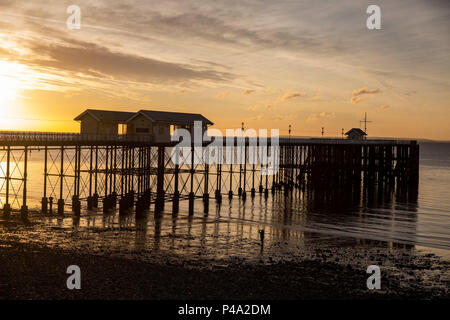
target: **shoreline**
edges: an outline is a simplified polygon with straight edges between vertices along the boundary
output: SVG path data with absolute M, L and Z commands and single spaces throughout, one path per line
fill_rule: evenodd
M 138 258 L 125 258 L 107 254 L 96 254 L 14 241 L 3 240 L 0 245 L 0 299 L 12 300 L 45 299 L 70 300 L 74 299 L 129 300 L 214 300 L 221 299 L 244 300 L 353 299 L 405 299 L 409 300 L 426 299 L 449 299 L 450 280 L 446 279 L 450 264 L 432 255 L 402 254 L 392 267 L 384 267 L 382 259 L 390 259 L 385 250 L 346 250 L 339 252 L 331 250 L 319 250 L 318 259 L 307 258 L 303 259 L 294 258 L 275 261 L 269 257 L 256 263 L 249 263 L 240 259 L 223 259 L 221 264 L 215 264 L 208 260 L 190 261 L 184 258 L 156 262 L 143 261 Z M 353 263 L 348 263 L 350 258 L 362 261 L 366 258 L 379 259 L 381 271 L 381 290 L 368 290 L 365 284 L 369 275 L 363 267 Z M 81 290 L 67 290 L 66 285 L 67 276 L 66 268 L 74 264 L 81 268 Z M 424 271 L 428 271 L 435 275 L 430 278 L 425 276 Z M 367 256 L 359 256 L 365 252 Z M 374 252 L 378 252 L 377 256 L 373 256 Z

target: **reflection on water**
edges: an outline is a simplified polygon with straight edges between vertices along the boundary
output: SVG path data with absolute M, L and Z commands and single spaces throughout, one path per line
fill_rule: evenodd
M 61 247 L 69 247 L 98 252 L 155 256 L 171 253 L 183 256 L 217 259 L 228 257 L 258 258 L 261 253 L 259 229 L 265 231 L 263 254 L 280 255 L 289 255 L 292 248 L 300 248 L 302 252 L 308 252 L 311 243 L 349 239 L 356 244 L 368 242 L 409 249 L 416 247 L 426 247 L 447 258 L 450 256 L 450 166 L 442 165 L 442 158 L 436 165 L 428 158 L 420 167 L 419 193 L 405 194 L 377 188 L 356 188 L 337 191 L 297 190 L 287 197 L 282 191 L 266 199 L 258 193 L 254 199 L 249 196 L 245 202 L 235 196 L 230 202 L 225 198 L 220 206 L 211 199 L 209 215 L 204 215 L 202 200 L 196 200 L 194 216 L 188 215 L 188 201 L 180 201 L 180 213 L 172 216 L 171 205 L 166 205 L 167 212 L 156 215 L 150 211 L 144 219 L 136 219 L 133 213 L 122 217 L 117 213 L 105 215 L 100 212 L 85 212 L 78 218 L 71 215 L 64 217 L 46 217 L 22 236 L 28 241 L 34 241 Z M 5 230 L 2 236 L 9 236 Z

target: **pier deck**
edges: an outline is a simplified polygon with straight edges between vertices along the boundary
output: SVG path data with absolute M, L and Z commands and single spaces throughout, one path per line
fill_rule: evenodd
M 210 194 L 220 203 L 224 195 L 230 197 L 237 196 L 245 200 L 248 192 L 253 198 L 258 192 L 265 197 L 278 192 L 291 193 L 296 189 L 312 188 L 319 189 L 337 189 L 352 186 L 376 186 L 392 190 L 397 189 L 406 190 L 412 197 L 417 196 L 419 169 L 419 146 L 416 141 L 404 140 L 356 140 L 315 138 L 280 138 L 275 153 L 279 168 L 273 175 L 264 174 L 267 165 L 250 161 L 250 148 L 266 140 L 247 137 L 241 151 L 244 155 L 242 163 L 232 164 L 225 161 L 212 165 L 194 163 L 194 156 L 198 153 L 202 154 L 209 145 L 193 146 L 188 160 L 180 164 L 173 163 L 170 154 L 176 143 L 155 143 L 142 136 L 120 135 L 90 135 L 66 133 L 0 131 L 0 159 L 2 164 L 0 174 L 0 204 L 6 217 L 13 211 L 20 211 L 25 218 L 28 214 L 27 199 L 28 153 L 37 150 L 42 154 L 43 171 L 42 176 L 42 213 L 53 212 L 53 203 L 58 214 L 63 214 L 69 204 L 73 213 L 79 215 L 82 208 L 91 209 L 101 208 L 105 213 L 118 207 L 121 214 L 133 210 L 139 215 L 154 205 L 154 212 L 162 211 L 166 202 L 172 202 L 172 212 L 178 212 L 179 200 L 188 199 L 190 213 L 194 213 L 194 198 L 203 198 L 203 212 L 208 213 Z M 233 157 L 238 152 L 239 146 L 233 149 Z

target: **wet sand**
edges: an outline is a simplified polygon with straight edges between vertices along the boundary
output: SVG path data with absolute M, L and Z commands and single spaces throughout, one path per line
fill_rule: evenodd
M 448 299 L 450 284 L 449 270 L 450 263 L 432 254 L 426 254 L 420 251 L 372 243 L 355 245 L 354 239 L 320 239 L 308 242 L 308 251 L 290 246 L 283 242 L 273 242 L 262 250 L 257 241 L 252 244 L 259 253 L 253 259 L 231 254 L 218 257 L 209 254 L 181 255 L 163 251 L 139 251 L 123 248 L 117 251 L 106 249 L 95 250 L 82 246 L 52 246 L 43 242 L 24 241 L 24 237 L 14 237 L 14 234 L 31 234 L 39 226 L 32 223 L 24 225 L 14 220 L 0 223 L 2 229 L 0 247 L 0 299 L 275 299 Z M 81 268 L 81 290 L 67 290 L 66 285 L 66 268 L 73 263 Z M 381 267 L 381 290 L 368 290 L 366 286 L 367 276 L 366 269 L 371 263 Z M 63 233 L 68 239 L 74 235 Z

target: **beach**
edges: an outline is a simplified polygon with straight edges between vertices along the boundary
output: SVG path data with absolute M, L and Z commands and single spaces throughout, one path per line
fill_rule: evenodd
M 232 255 L 218 259 L 207 257 L 195 257 L 191 259 L 173 254 L 153 254 L 149 252 L 100 250 L 94 253 L 82 248 L 61 248 L 18 240 L 11 236 L 8 240 L 2 239 L 0 247 L 0 299 L 116 299 L 127 300 L 131 299 L 212 300 L 221 299 L 244 300 L 254 299 L 275 300 L 316 299 L 449 299 L 450 278 L 448 272 L 450 263 L 434 255 L 403 248 L 394 248 L 379 244 L 370 243 L 366 246 L 355 246 L 351 239 L 329 242 L 319 241 L 306 253 L 301 250 L 291 250 L 291 254 L 281 256 L 266 254 L 259 255 L 259 259 L 247 259 Z M 381 290 L 369 290 L 366 285 L 367 277 L 366 268 L 369 263 L 379 265 L 381 270 Z M 69 290 L 66 285 L 67 275 L 66 270 L 69 265 L 79 265 L 81 272 L 81 290 Z M 23 233 L 25 229 L 18 226 L 18 222 L 3 222 L 0 227 Z M 283 249 L 285 243 L 274 243 L 268 252 L 276 248 Z M 34 226 L 27 226 L 31 231 Z

